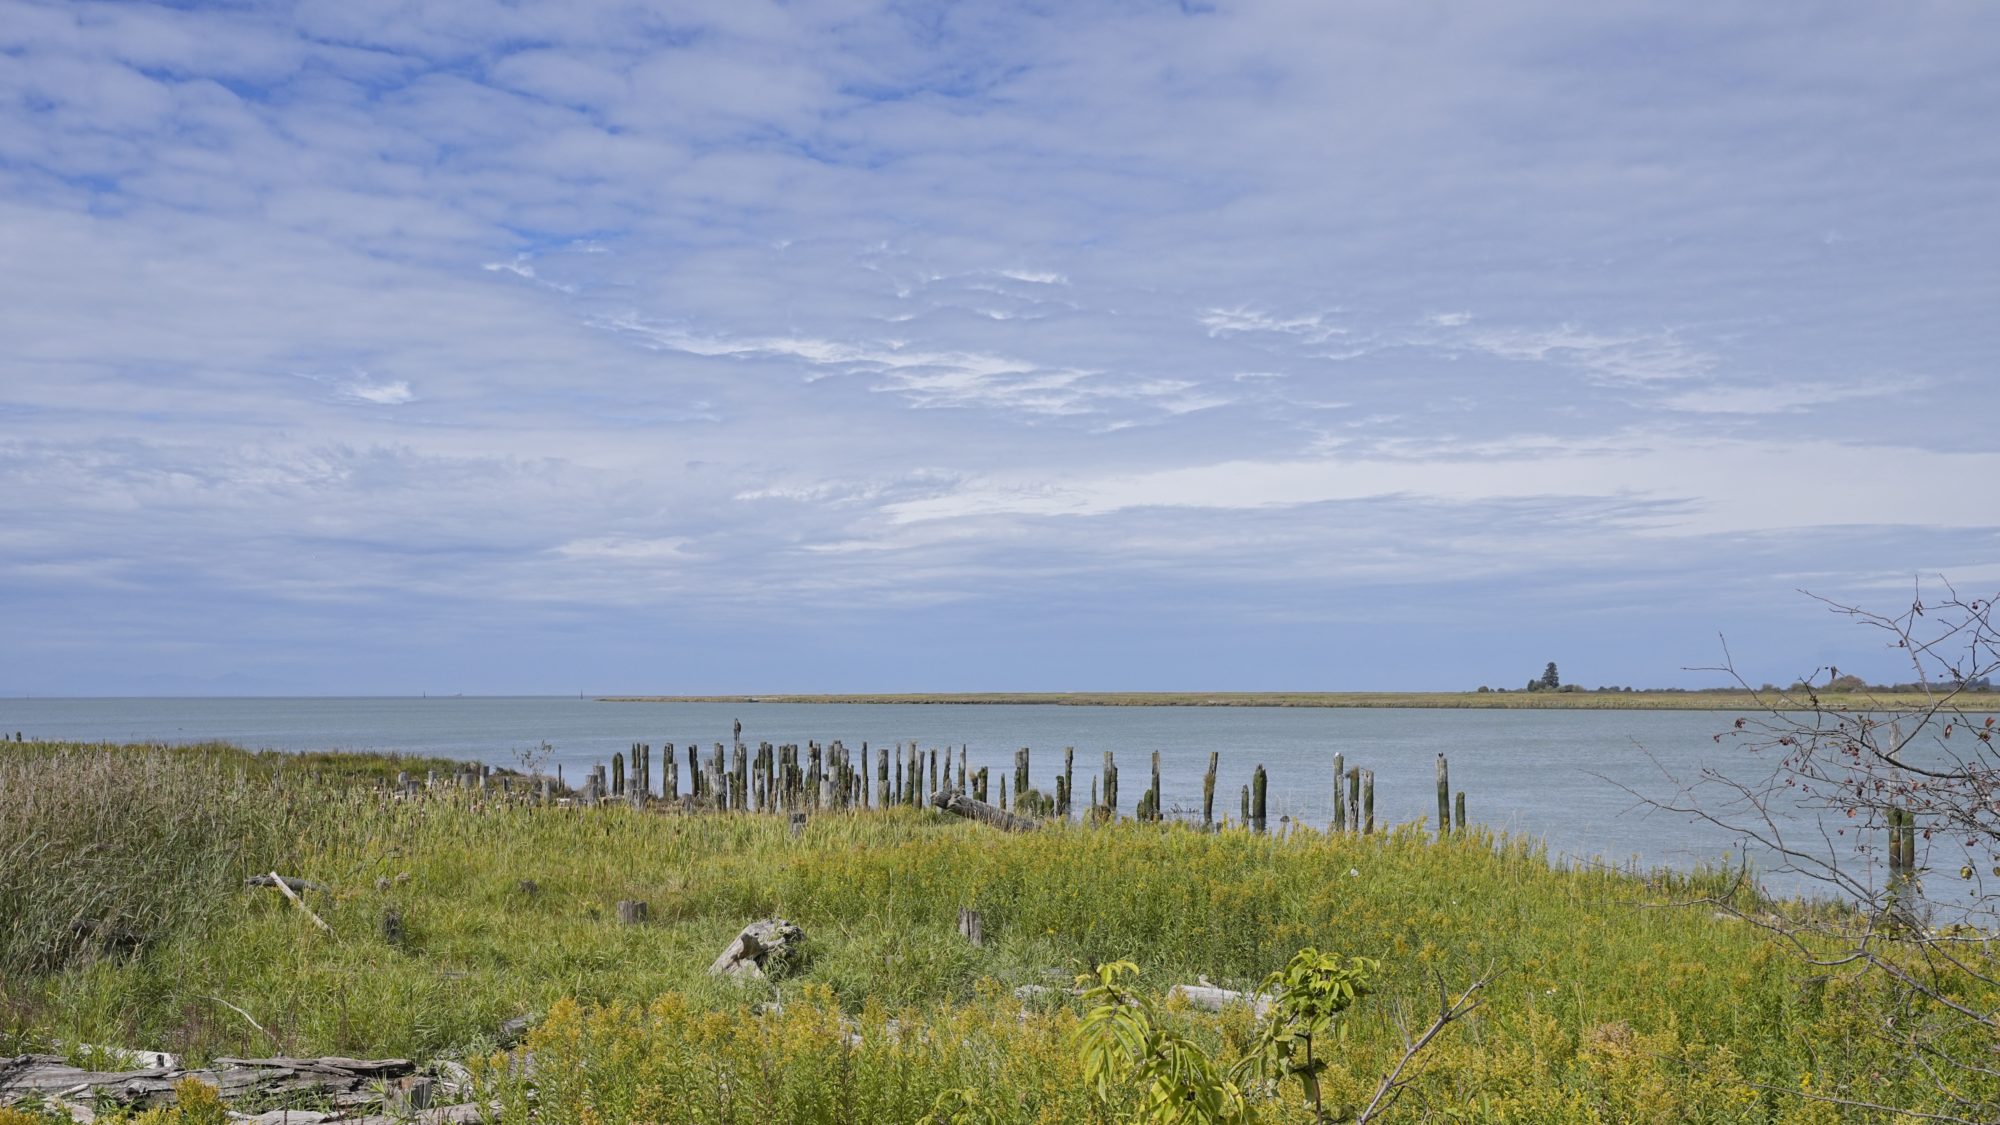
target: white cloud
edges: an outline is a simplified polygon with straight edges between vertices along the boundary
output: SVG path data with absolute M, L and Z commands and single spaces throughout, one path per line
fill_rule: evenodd
M 375 380 L 364 377 L 358 377 L 341 384 L 340 389 L 343 394 L 355 400 L 378 405 L 397 405 L 409 403 L 417 398 L 406 380 Z
M 1680 392 L 1662 398 L 1659 404 L 1669 409 L 1692 413 L 1758 415 L 1803 413 L 1816 406 L 1844 401 L 1897 395 L 1919 389 L 1920 382 L 1905 379 L 1858 383 L 1793 383 L 1731 386 L 1719 384 Z
M 1069 285 L 1069 279 L 1063 274 L 1051 271 L 1023 270 L 1000 270 L 1000 276 L 1022 282 L 1045 285 Z
M 892 504 L 886 509 L 898 523 L 989 516 L 1098 516 L 1145 507 L 1240 510 L 1295 507 L 1337 501 L 1402 498 L 1469 504 L 1544 498 L 1614 498 L 1660 505 L 1627 527 L 1655 535 L 1707 535 L 1860 524 L 1977 528 L 1992 526 L 1990 513 L 1970 510 L 1952 489 L 1910 490 L 1878 470 L 1887 449 L 1816 443 L 1676 442 L 1661 447 L 1462 460 L 1449 459 L 1385 461 L 1348 458 L 1219 462 L 1138 473 L 1069 478 L 1057 483 L 1023 478 L 976 481 L 941 496 Z M 1893 454 L 1904 469 L 1928 480 L 1984 480 L 2000 475 L 2000 453 L 1961 453 L 1897 450 Z
M 1279 317 L 1245 306 L 1230 308 L 1210 308 L 1203 311 L 1198 319 L 1211 337 L 1248 333 L 1270 333 L 1297 337 L 1305 342 L 1317 343 L 1348 334 L 1348 329 L 1327 323 L 1327 318 L 1340 310 L 1295 317 Z

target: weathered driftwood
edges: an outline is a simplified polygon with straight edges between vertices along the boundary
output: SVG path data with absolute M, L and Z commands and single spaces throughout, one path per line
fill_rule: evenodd
M 795 967 L 803 953 L 804 933 L 798 926 L 784 919 L 774 918 L 759 921 L 746 926 L 709 968 L 712 975 L 745 976 L 761 978 L 781 967 Z
M 302 893 L 308 891 L 327 892 L 331 889 L 324 884 L 298 877 L 284 876 L 274 873 L 254 875 L 244 880 L 244 885 L 248 887 L 276 887 L 281 885 L 294 892 Z
M 1169 1000 L 1178 999 L 1191 1006 L 1218 1012 L 1232 1005 L 1249 1005 L 1255 1017 L 1262 1018 L 1271 1010 L 1274 1002 L 1269 996 L 1248 994 L 1203 983 L 1194 985 L 1178 984 L 1171 987 L 1168 993 Z
M 93 1072 L 70 1066 L 61 1055 L 26 1055 L 0 1060 L 0 1105 L 14 1105 L 33 1096 L 87 1102 L 106 1100 L 122 1105 L 141 1107 L 172 1101 L 173 1083 L 190 1076 L 217 1087 L 225 1101 L 251 1096 L 266 1100 L 304 1096 L 322 1104 L 357 1106 L 376 1102 L 375 1083 L 409 1074 L 415 1067 L 406 1059 L 359 1060 L 337 1057 L 310 1059 L 278 1058 L 257 1059 L 217 1058 L 210 1067 L 197 1070 L 157 1068 L 118 1072 Z
M 956 789 L 945 789 L 933 794 L 929 803 L 936 808 L 1004 831 L 1021 832 L 1036 830 L 1040 826 L 1038 821 L 996 807 Z
M 292 888 L 287 880 L 274 872 L 270 875 L 271 883 L 324 933 L 333 934 L 332 928 L 325 921 L 312 911 Z

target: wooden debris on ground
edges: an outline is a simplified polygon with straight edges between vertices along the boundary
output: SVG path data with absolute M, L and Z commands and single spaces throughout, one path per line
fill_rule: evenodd
M 781 918 L 773 918 L 755 922 L 744 928 L 709 968 L 712 975 L 761 978 L 781 967 L 795 967 L 803 954 L 804 933 L 797 925 Z
M 1219 1012 L 1232 1005 L 1249 1005 L 1257 1018 L 1263 1019 L 1275 1005 L 1273 999 L 1267 995 L 1251 994 L 1217 987 L 1204 982 L 1195 985 L 1177 984 L 1168 989 L 1169 1001 L 1177 999 L 1193 1007 Z
M 1039 821 L 1013 813 L 982 801 L 956 788 L 941 789 L 932 795 L 929 802 L 933 807 L 1004 831 L 1017 832 L 1031 831 L 1040 827 Z
M 289 1101 L 312 1104 L 315 1109 L 275 1109 L 252 1115 L 231 1113 L 231 1120 L 269 1125 L 389 1125 L 393 1122 L 460 1123 L 492 1119 L 492 1106 L 465 1104 L 425 1108 L 422 1097 L 410 1097 L 417 1089 L 463 1091 L 463 1084 L 414 1077 L 415 1065 L 408 1059 L 294 1058 L 218 1058 L 207 1068 L 156 1067 L 129 1071 L 92 1071 L 70 1065 L 62 1055 L 32 1054 L 0 1059 L 0 1107 L 32 1102 L 66 1109 L 77 1122 L 88 1123 L 97 1118 L 93 1107 L 106 1102 L 130 1109 L 172 1103 L 174 1083 L 191 1077 L 215 1087 L 225 1103 L 251 1099 L 261 1104 Z M 382 1106 L 385 1087 L 398 1092 L 401 1111 L 389 1117 Z

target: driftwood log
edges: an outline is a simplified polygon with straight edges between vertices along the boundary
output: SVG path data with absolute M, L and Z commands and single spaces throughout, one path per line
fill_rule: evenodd
M 956 788 L 940 789 L 930 797 L 929 803 L 937 809 L 1005 831 L 1016 832 L 1033 831 L 1041 826 L 1036 820 L 1010 812 L 977 799 Z
M 1218 1012 L 1235 1005 L 1248 1005 L 1256 1017 L 1261 1019 L 1269 1013 L 1275 1003 L 1271 997 L 1220 988 L 1204 982 L 1196 985 L 1180 984 L 1172 986 L 1168 993 L 1169 1000 L 1178 999 L 1190 1006 Z
M 303 878 L 281 875 L 273 873 L 255 875 L 245 879 L 244 885 L 250 887 L 276 887 L 282 885 L 294 893 L 303 893 L 308 891 L 327 892 L 331 889 L 323 884 Z
M 744 928 L 709 968 L 712 975 L 761 978 L 778 970 L 796 967 L 803 954 L 804 933 L 798 926 L 784 919 L 774 918 L 755 922 Z
M 253 1096 L 265 1100 L 299 1097 L 336 1108 L 374 1104 L 381 1097 L 374 1087 L 380 1082 L 409 1074 L 415 1066 L 407 1059 L 360 1060 L 340 1057 L 311 1059 L 279 1058 L 251 1059 L 217 1058 L 209 1068 L 193 1070 L 158 1068 L 119 1072 L 93 1072 L 72 1066 L 61 1056 L 31 1054 L 0 1060 L 0 1106 L 13 1105 L 33 1097 L 91 1102 L 101 1099 L 140 1108 L 173 1101 L 173 1083 L 190 1076 L 217 1087 L 224 1101 Z

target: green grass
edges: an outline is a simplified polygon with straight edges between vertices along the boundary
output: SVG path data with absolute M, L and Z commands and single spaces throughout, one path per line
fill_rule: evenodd
M 1553 709 L 1762 711 L 1775 705 L 1782 709 L 1808 709 L 1803 698 L 1789 703 L 1772 694 L 1760 700 L 1747 691 L 1527 692 L 1512 690 L 1500 692 L 1153 692 L 818 694 L 602 697 L 603 702 L 886 704 L 1354 708 Z M 1825 693 L 1819 696 L 1821 705 L 1833 709 L 1877 710 L 1921 705 L 1927 701 L 1915 693 Z M 1963 705 L 1976 708 L 1986 696 L 1966 696 Z M 1994 707 L 2000 707 L 2000 696 L 1993 696 Z
M 913 1120 L 945 1088 L 973 1086 L 1001 1103 L 1007 1121 L 1109 1120 L 1082 1088 L 1070 1034 L 1077 1014 L 1057 999 L 1015 1000 L 1017 985 L 1060 985 L 1102 960 L 1135 959 L 1150 989 L 1197 978 L 1247 987 L 1306 944 L 1384 961 L 1379 992 L 1357 1007 L 1327 1089 L 1350 1106 L 1401 1050 L 1398 1014 L 1422 1022 L 1436 985 L 1503 968 L 1486 1007 L 1432 1050 L 1401 1117 L 1485 1121 L 1817 1121 L 1799 1088 L 1915 1098 L 1931 1096 L 1916 1063 L 1880 1039 L 1889 999 L 1853 968 L 1809 971 L 1747 924 L 1671 903 L 1732 890 L 1725 871 L 1639 878 L 1607 870 L 1553 870 L 1534 844 L 1477 833 L 1440 842 L 1411 827 L 1368 838 L 1300 831 L 1284 839 L 1136 824 L 1003 835 L 923 810 L 816 814 L 796 839 L 780 818 L 506 806 L 460 794 L 415 802 L 286 770 L 282 779 L 245 779 L 242 790 L 269 818 L 230 838 L 227 871 L 200 885 L 216 907 L 179 920 L 135 957 L 98 956 L 0 982 L 0 1052 L 76 1041 L 212 1055 L 483 1055 L 508 1017 L 546 1014 L 534 1038 L 543 1121 Z M 776 913 L 806 928 L 812 957 L 799 975 L 774 985 L 717 981 L 706 966 L 744 923 Z M 306 900 L 334 929 L 324 935 L 278 893 L 238 886 L 240 874 L 276 868 L 331 885 Z M 1248 1017 L 1180 1014 L 1190 1033 L 1221 1056 L 1242 1049 Z M 983 911 L 988 944 L 975 950 L 954 932 L 961 905 Z M 647 900 L 650 924 L 618 925 L 618 900 Z M 491 1092 L 524 1113 L 526 1086 L 496 1077 Z M 136 754 L 127 761 L 205 770 L 202 758 Z M 401 913 L 404 940 L 386 941 L 379 924 L 388 909 Z M 1266 1120 L 1301 1120 L 1296 1102 L 1266 1104 Z M 756 1017 L 750 1006 L 777 998 L 783 1011 Z M 1994 998 L 1967 982 L 1967 1000 L 1990 1006 Z

